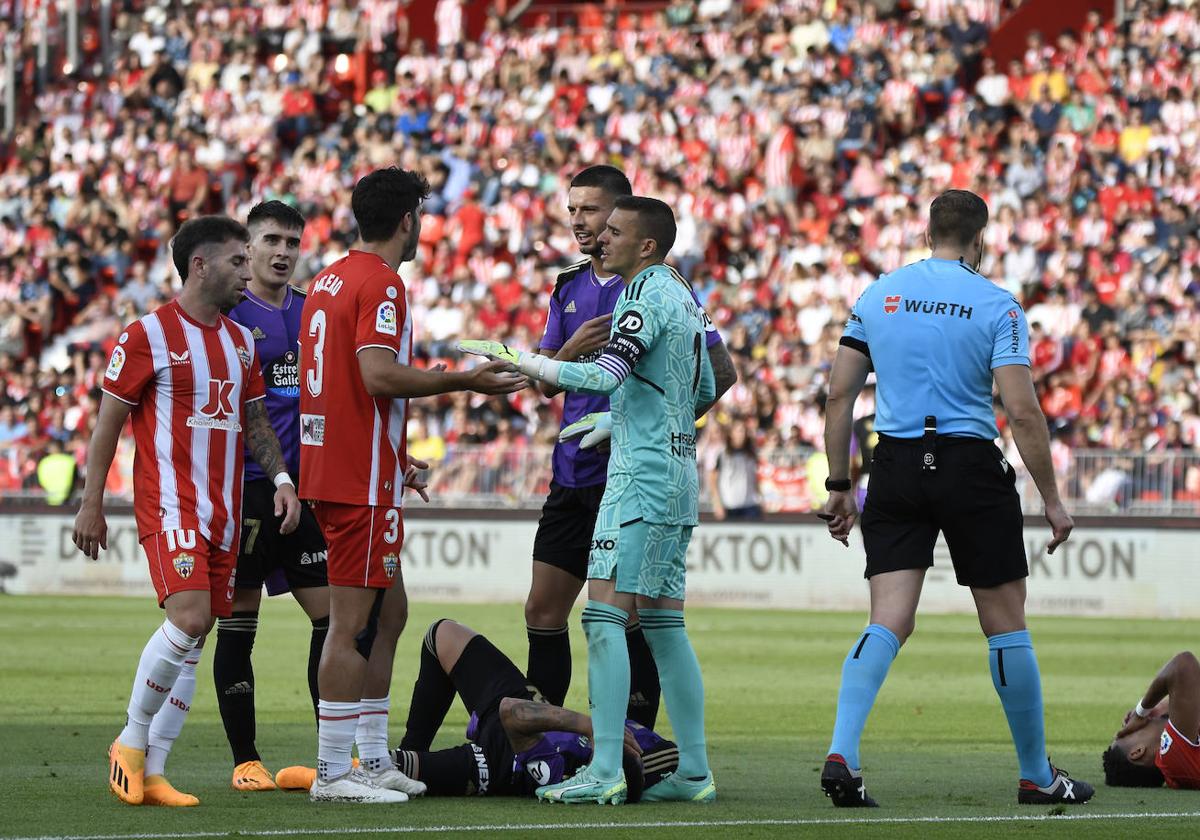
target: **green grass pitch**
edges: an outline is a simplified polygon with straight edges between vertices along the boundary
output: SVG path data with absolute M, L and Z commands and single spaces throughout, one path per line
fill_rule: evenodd
M 480 799 L 419 800 L 403 806 L 314 806 L 298 793 L 242 794 L 229 789 L 230 762 L 212 691 L 210 654 L 204 658 L 192 714 L 167 769 L 174 784 L 201 797 L 200 808 L 179 810 L 124 807 L 107 793 L 105 749 L 120 727 L 138 652 L 161 615 L 150 603 L 135 599 L 8 597 L 0 610 L 0 744 L 0 837 L 178 838 L 227 836 L 333 837 L 357 833 L 480 837 L 712 838 L 791 837 L 848 838 L 1046 837 L 1139 838 L 1196 836 L 1200 829 L 1200 793 L 1159 790 L 1124 791 L 1102 787 L 1099 754 L 1160 663 L 1179 650 L 1197 646 L 1193 625 L 1182 622 L 1034 618 L 1031 625 L 1043 672 L 1051 753 L 1056 762 L 1099 786 L 1094 803 L 1062 814 L 1015 805 L 1017 767 L 1002 713 L 987 672 L 986 645 L 972 616 L 925 617 L 893 668 L 867 728 L 862 752 L 870 791 L 885 807 L 868 813 L 835 811 L 818 789 L 818 775 L 832 725 L 841 659 L 864 623 L 863 615 L 694 609 L 687 620 L 706 679 L 709 744 L 720 800 L 713 805 L 553 806 L 522 800 Z M 304 678 L 309 625 L 286 596 L 265 605 L 255 651 L 260 748 L 270 768 L 314 761 L 315 733 Z M 437 617 L 452 616 L 487 634 L 520 664 L 526 654 L 520 605 L 416 605 L 399 648 L 393 692 L 392 741 L 399 740 L 424 627 Z M 584 647 L 576 619 L 572 627 L 577 658 L 569 705 L 586 709 Z M 447 745 L 460 739 L 467 715 L 457 703 L 438 740 Z

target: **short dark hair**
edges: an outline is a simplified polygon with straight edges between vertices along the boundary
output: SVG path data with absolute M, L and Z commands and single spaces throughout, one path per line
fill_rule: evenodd
M 426 179 L 419 172 L 404 170 L 393 166 L 373 171 L 360 179 L 354 187 L 351 201 L 353 214 L 359 229 L 359 234 L 364 242 L 377 242 L 387 240 L 393 236 L 406 215 L 416 212 L 420 204 L 430 194 L 430 188 Z
M 249 212 L 247 218 L 247 227 L 251 227 L 257 223 L 269 220 L 274 220 L 285 228 L 295 228 L 303 231 L 306 221 L 301 213 L 295 208 L 279 200 L 271 200 L 255 205 Z
M 1111 744 L 1102 755 L 1102 762 L 1106 785 L 1120 787 L 1154 788 L 1161 787 L 1164 782 L 1164 777 L 1157 766 L 1136 764 L 1129 759 L 1127 753 L 1116 744 Z
M 191 258 L 198 247 L 209 244 L 220 245 L 232 240 L 238 240 L 244 243 L 249 242 L 250 237 L 247 228 L 235 220 L 226 216 L 210 215 L 195 218 L 184 222 L 171 240 L 172 259 L 182 281 L 187 282 Z
M 661 200 L 643 196 L 622 196 L 617 198 L 613 209 L 627 210 L 637 214 L 639 221 L 639 232 L 643 237 L 655 240 L 657 247 L 656 257 L 664 259 L 673 247 L 677 233 L 676 220 L 671 207 Z
M 989 216 L 987 205 L 981 197 L 970 191 L 953 189 L 942 193 L 931 203 L 929 230 L 930 238 L 934 245 L 943 244 L 967 246 L 974 238 L 987 224 Z
M 632 186 L 626 175 L 618 168 L 608 165 L 594 165 L 581 171 L 571 180 L 570 187 L 596 187 L 613 196 L 632 196 Z

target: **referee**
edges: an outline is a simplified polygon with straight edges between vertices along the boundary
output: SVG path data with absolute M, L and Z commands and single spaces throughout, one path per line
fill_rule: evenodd
M 994 378 L 1019 450 L 1043 498 L 1053 537 L 1046 549 L 1051 552 L 1068 537 L 1074 525 L 1059 496 L 1050 458 L 1047 429 L 1031 380 L 1026 318 L 1017 300 L 978 273 L 989 209 L 979 195 L 951 189 L 932 201 L 927 238 L 933 256 L 883 276 L 863 293 L 851 311 L 831 374 L 825 430 L 830 495 L 823 514 L 833 538 L 845 543 L 858 515 L 848 476 L 853 404 L 873 367 L 877 377 L 876 444 L 861 523 L 870 593 L 870 625 L 852 645 L 844 663 L 833 738 L 821 778 L 822 790 L 840 807 L 875 807 L 863 784 L 858 745 L 865 722 L 893 659 L 914 628 L 916 608 L 939 531 L 946 537 L 958 584 L 970 587 L 988 644 L 991 675 L 1009 724 L 1020 767 L 1019 804 L 1081 804 L 1092 797 L 1093 787 L 1052 766 L 1046 756 L 1040 676 L 1024 614 L 1027 568 L 1015 474 L 993 442 L 998 435 L 992 404 Z

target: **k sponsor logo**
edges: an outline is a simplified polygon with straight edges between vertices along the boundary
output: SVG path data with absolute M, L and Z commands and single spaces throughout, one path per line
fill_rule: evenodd
M 192 428 L 206 428 L 237 432 L 241 432 L 241 426 L 237 419 L 233 404 L 235 383 L 229 380 L 209 379 L 208 384 L 208 392 L 205 404 L 201 408 L 199 417 L 193 415 L 187 419 L 187 427 Z
M 902 295 L 890 295 L 885 297 L 883 309 L 886 314 L 892 314 L 898 311 L 902 300 Z
M 377 310 L 376 329 L 378 333 L 394 336 L 397 334 L 397 315 L 395 302 L 387 301 L 379 305 Z

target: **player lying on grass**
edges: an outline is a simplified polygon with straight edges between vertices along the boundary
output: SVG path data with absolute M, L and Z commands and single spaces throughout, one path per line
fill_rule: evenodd
M 419 673 L 413 692 L 405 736 L 393 755 L 397 767 L 408 777 L 426 784 L 428 796 L 533 796 L 538 786 L 560 782 L 588 763 L 592 756 L 592 729 L 590 717 L 545 702 L 512 661 L 483 636 L 454 620 L 442 619 L 429 626 L 421 648 Z M 632 802 L 675 769 L 679 759 L 676 745 L 632 721 L 627 721 L 624 739 L 623 766 Z M 438 750 L 429 749 L 457 693 L 473 716 L 465 744 Z
M 1181 652 L 1166 663 L 1154 679 L 1136 707 L 1125 715 L 1123 725 L 1102 757 L 1106 784 L 1121 787 L 1160 787 L 1164 782 L 1171 788 L 1200 789 L 1200 663 L 1192 652 Z

